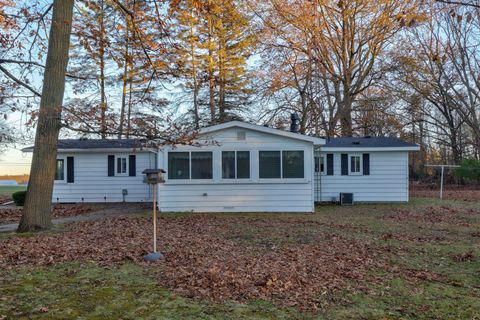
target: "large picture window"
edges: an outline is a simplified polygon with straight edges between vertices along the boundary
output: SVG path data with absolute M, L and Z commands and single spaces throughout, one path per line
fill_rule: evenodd
M 304 178 L 304 151 L 259 151 L 259 178 Z
M 65 172 L 64 159 L 58 159 L 57 158 L 56 163 L 55 180 L 60 181 L 61 181 L 65 180 Z
M 250 178 L 250 151 L 222 151 L 222 179 L 246 179 Z
M 213 179 L 213 165 L 212 152 L 168 152 L 168 178 L 173 180 L 178 179 Z

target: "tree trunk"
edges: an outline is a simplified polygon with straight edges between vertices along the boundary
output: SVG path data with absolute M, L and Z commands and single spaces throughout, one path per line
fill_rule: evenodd
M 123 127 L 125 115 L 126 101 L 127 90 L 128 80 L 127 82 L 128 76 L 128 65 L 129 61 L 128 50 L 129 45 L 128 26 L 128 17 L 126 20 L 126 25 L 127 27 L 125 31 L 125 40 L 124 63 L 123 84 L 122 91 L 122 95 L 121 108 L 119 125 L 118 132 L 118 139 L 121 139 L 123 134 Z
M 199 129 L 200 125 L 200 121 L 198 103 L 198 97 L 199 87 L 197 79 L 196 50 L 195 52 L 196 46 L 196 42 L 195 38 L 193 21 L 194 19 L 194 13 L 192 9 L 191 13 L 190 26 L 190 51 L 192 66 L 193 89 L 193 109 L 194 117 L 195 129 Z
M 215 122 L 215 104 L 214 95 L 215 87 L 214 72 L 213 49 L 213 24 L 212 17 L 213 13 L 208 11 L 208 70 L 209 92 L 209 106 L 210 110 L 211 122 L 213 125 Z M 211 6 L 211 1 L 209 0 L 208 3 L 209 9 Z
M 104 36 L 105 38 L 104 15 L 104 1 L 102 0 L 101 3 L 100 29 L 101 34 L 100 35 L 100 45 L 99 49 L 100 61 L 100 80 L 101 108 L 101 135 L 102 139 L 106 139 L 106 130 L 107 132 L 106 123 L 106 109 L 107 111 L 105 88 L 105 41 Z
M 48 50 L 44 75 L 42 93 L 31 168 L 24 209 L 17 232 L 26 232 L 47 229 L 51 227 L 51 205 L 56 164 L 58 137 L 61 124 L 61 115 L 65 84 L 65 77 L 68 60 L 68 56 L 72 23 L 74 0 L 53 0 L 53 14 L 49 37 Z

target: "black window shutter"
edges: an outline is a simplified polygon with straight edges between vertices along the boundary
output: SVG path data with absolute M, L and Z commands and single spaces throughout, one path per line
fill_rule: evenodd
M 129 176 L 136 176 L 136 156 L 134 155 L 129 155 Z
M 74 183 L 74 157 L 67 157 L 67 183 Z
M 333 175 L 334 173 L 334 155 L 332 154 L 327 154 L 326 160 L 327 170 L 327 175 Z
M 341 154 L 341 175 L 348 175 L 348 154 Z
M 363 175 L 370 175 L 370 156 L 367 152 L 366 154 L 363 154 Z
M 114 176 L 115 157 L 114 155 L 108 155 L 108 176 Z

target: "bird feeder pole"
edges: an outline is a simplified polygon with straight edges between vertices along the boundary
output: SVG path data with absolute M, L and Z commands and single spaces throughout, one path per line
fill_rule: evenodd
M 144 256 L 144 260 L 151 262 L 160 260 L 163 256 L 161 253 L 157 252 L 157 208 L 157 201 L 156 197 L 158 184 L 164 182 L 163 173 L 166 172 L 162 169 L 147 169 L 142 172 L 145 174 L 145 182 L 152 186 L 153 190 L 153 251 Z

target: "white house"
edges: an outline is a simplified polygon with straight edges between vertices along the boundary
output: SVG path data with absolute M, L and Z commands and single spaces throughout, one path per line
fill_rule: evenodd
M 339 201 L 341 193 L 352 194 L 354 202 L 408 202 L 408 152 L 419 150 L 418 146 L 395 138 L 373 137 L 324 139 L 237 121 L 233 121 L 201 129 L 193 145 L 165 146 L 158 150 L 147 148 L 138 140 L 100 140 L 96 139 L 60 140 L 53 198 L 53 202 L 134 202 L 151 201 L 152 193 L 148 185 L 144 183 L 142 171 L 149 168 L 163 168 L 166 172 L 165 183 L 158 186 L 158 200 L 161 211 L 228 212 L 314 212 L 314 202 Z

